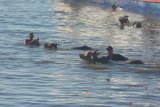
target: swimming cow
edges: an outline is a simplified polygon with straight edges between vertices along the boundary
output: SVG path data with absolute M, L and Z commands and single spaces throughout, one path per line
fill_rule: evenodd
M 93 50 L 93 48 L 86 46 L 83 46 L 79 47 L 75 47 L 71 49 L 82 50 Z
M 142 23 L 140 22 L 135 21 L 133 24 L 133 26 L 135 26 L 137 28 L 142 28 Z
M 59 44 L 56 43 L 44 43 L 44 48 L 51 49 L 57 49 L 57 45 Z
M 89 62 L 96 63 L 100 63 L 105 64 L 110 62 L 111 61 L 122 61 L 129 64 L 145 64 L 140 60 L 135 60 L 131 61 L 126 57 L 123 56 L 119 54 L 114 54 L 113 52 L 113 48 L 110 46 L 109 45 L 106 49 L 108 53 L 108 55 L 106 56 L 99 57 L 97 56 L 101 53 L 96 51 L 90 52 L 86 52 L 91 54 L 88 55 L 90 55 L 88 58 L 87 54 L 81 54 L 79 55 L 81 59 L 85 60 Z
M 58 44 L 56 43 L 44 43 L 44 48 L 51 49 L 57 49 Z M 82 46 L 78 47 L 74 47 L 70 49 L 83 50 L 94 50 L 90 47 L 86 46 Z

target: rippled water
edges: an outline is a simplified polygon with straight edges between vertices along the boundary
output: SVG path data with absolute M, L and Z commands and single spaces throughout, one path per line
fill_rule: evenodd
M 0 107 L 49 107 L 58 106 L 79 107 L 83 106 L 90 107 L 96 107 L 100 106 L 111 107 L 127 107 L 131 106 L 136 107 L 159 107 L 160 95 L 160 45 L 159 22 L 149 21 L 142 16 L 137 14 L 129 13 L 123 11 L 113 12 L 103 6 L 94 3 L 84 2 L 69 2 L 67 1 L 63 2 L 59 0 L 0 0 L 0 50 Z M 120 63 L 115 63 L 104 65 L 99 64 L 97 65 L 89 64 L 79 59 L 78 54 L 84 52 L 70 49 L 75 46 L 81 46 L 83 45 L 87 45 L 100 50 L 105 54 L 105 47 L 111 44 L 114 48 L 115 53 L 120 53 L 132 59 L 140 59 L 144 61 L 145 65 L 132 65 Z M 45 42 L 56 42 L 60 44 L 58 50 L 51 50 L 43 49 L 43 47 L 27 47 L 22 44 L 26 37 L 28 32 L 34 32 L 37 37 L 39 36 L 42 44 Z M 130 17 L 131 22 L 136 21 L 144 21 L 145 29 L 136 29 L 132 27 L 127 27 L 123 30 L 119 30 L 117 20 L 119 16 L 128 14 Z

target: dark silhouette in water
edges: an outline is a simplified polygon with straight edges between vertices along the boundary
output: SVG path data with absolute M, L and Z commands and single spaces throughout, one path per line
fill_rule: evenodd
M 129 61 L 129 59 L 128 58 L 123 56 L 119 54 L 114 54 L 113 52 L 113 48 L 110 46 L 108 46 L 106 50 L 107 50 L 108 54 L 108 56 L 104 56 L 100 57 L 97 56 L 101 53 L 96 51 L 92 52 L 90 51 L 84 54 L 81 54 L 79 55 L 81 59 L 85 60 L 89 62 L 96 63 L 104 63 L 102 64 L 109 63 L 111 61 L 123 61 L 129 64 L 144 64 L 141 60 L 137 60 Z
M 134 61 L 129 61 L 125 63 L 132 64 L 144 64 L 144 62 L 140 60 L 132 60 Z
M 141 22 L 134 21 L 136 22 L 133 23 L 133 27 L 134 26 L 137 28 L 142 28 L 142 26 Z
M 119 7 L 118 6 L 117 7 L 114 3 L 112 6 L 112 10 L 115 11 L 117 11 L 115 10 Z
M 58 44 L 56 43 L 44 43 L 44 48 L 51 49 L 57 49 L 58 47 L 57 48 Z M 70 49 L 83 50 L 93 50 L 93 48 L 86 46 L 82 46 L 78 47 L 74 47 Z
M 120 27 L 120 29 L 124 29 L 125 24 L 129 24 L 129 21 L 128 16 L 122 16 L 124 17 L 119 17 Z
M 113 48 L 110 46 L 108 46 L 106 50 L 107 50 L 108 54 L 108 56 L 104 56 L 99 58 L 97 55 L 98 54 L 93 54 L 93 61 L 95 62 L 106 63 L 110 60 L 115 61 L 128 61 L 128 58 L 125 57 L 119 54 L 114 54 L 113 52 Z
M 71 49 L 82 50 L 93 50 L 93 48 L 86 46 L 83 46 L 79 47 L 75 47 Z
M 40 38 L 34 39 L 34 33 L 29 33 L 28 37 L 29 38 L 25 40 L 24 44 L 26 45 L 39 46 L 40 46 L 39 39 Z
M 112 46 L 108 46 L 106 49 L 108 53 L 107 59 L 109 60 L 118 61 L 127 61 L 128 59 L 128 58 L 123 56 L 119 54 L 115 54 L 114 55 Z
M 44 48 L 51 49 L 57 49 L 57 45 L 59 44 L 53 43 L 44 43 Z
M 91 52 L 93 51 L 88 51 L 83 54 L 79 54 L 79 57 L 84 60 L 91 63 L 99 63 L 97 62 L 102 63 L 107 63 L 108 60 L 104 62 L 99 62 L 99 61 L 94 59 L 95 56 L 99 56 L 97 55 L 101 53 L 96 51 Z

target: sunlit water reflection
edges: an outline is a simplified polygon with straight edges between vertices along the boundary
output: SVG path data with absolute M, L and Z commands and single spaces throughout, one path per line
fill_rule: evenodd
M 0 62 L 1 66 L 0 79 L 0 106 L 5 107 L 26 107 L 31 106 L 42 107 L 65 106 L 72 107 L 81 106 L 92 107 L 96 106 L 115 107 L 126 107 L 130 106 L 137 107 L 158 107 L 160 98 L 160 78 L 159 80 L 160 72 L 160 56 L 159 52 L 160 52 L 159 22 L 149 21 L 140 15 L 121 11 L 114 12 L 98 4 L 86 2 L 63 2 L 59 0 L 16 0 L 12 1 L 8 0 L 0 0 L 0 12 L 1 10 L 0 19 Z M 89 64 L 79 59 L 78 54 L 84 52 L 70 49 L 75 46 L 81 46 L 83 45 L 87 45 L 100 50 L 104 55 L 106 46 L 113 45 L 115 53 L 120 53 L 131 59 L 140 59 L 144 61 L 145 65 L 132 65 L 121 63 L 113 63 L 105 65 L 101 64 L 93 65 L 95 64 Z M 23 40 L 26 38 L 28 32 L 35 32 L 35 35 L 40 37 L 41 43 L 48 42 L 56 42 L 60 44 L 58 50 L 51 50 L 43 49 L 43 46 L 37 47 L 27 47 L 22 45 Z M 131 27 L 127 27 L 123 30 L 118 29 L 118 17 L 123 15 L 129 15 L 130 21 L 142 21 L 145 27 L 142 29 L 138 29 Z

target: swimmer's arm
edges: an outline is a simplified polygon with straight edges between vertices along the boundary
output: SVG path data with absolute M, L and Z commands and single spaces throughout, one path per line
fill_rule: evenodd
M 39 37 L 36 39 L 34 39 L 27 44 L 35 43 L 39 42 Z
M 29 41 L 27 38 L 24 42 L 25 46 L 26 45 L 30 42 Z

